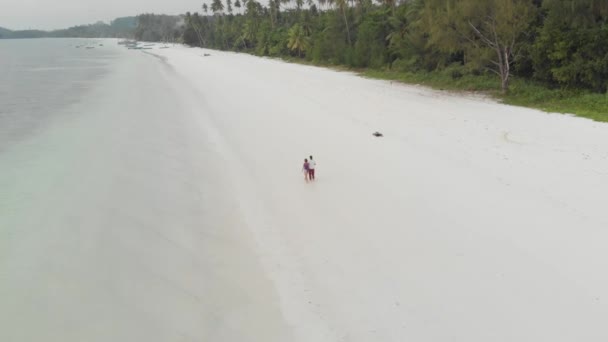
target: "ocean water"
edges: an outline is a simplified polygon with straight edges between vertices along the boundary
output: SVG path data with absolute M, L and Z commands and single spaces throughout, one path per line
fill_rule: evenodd
M 81 100 L 84 94 L 101 78 L 108 73 L 113 63 L 119 56 L 119 50 L 104 46 L 110 43 L 99 40 L 85 39 L 24 39 L 20 40 L 0 40 L 0 151 L 42 129 L 51 122 L 60 118 L 64 108 Z
M 126 56 L 116 45 L 116 41 L 89 39 L 24 39 L 20 40 L 0 40 L 0 189 L 0 233 L 29 228 L 26 222 L 35 217 L 43 217 L 42 208 L 52 208 L 52 200 L 63 194 L 60 189 L 55 193 L 48 190 L 61 179 L 69 176 L 68 166 L 78 157 L 68 152 L 81 143 L 75 135 L 78 129 L 74 124 L 89 118 L 96 109 L 92 104 L 93 90 L 99 87 Z M 8 239 L 2 239 L 0 245 L 8 243 Z M 8 247 L 3 251 L 7 254 Z
M 0 341 L 36 342 L 123 341 L 243 341 L 254 335 L 265 341 L 287 341 L 291 338 L 264 338 L 265 334 L 276 335 L 275 326 L 281 319 L 280 311 L 267 303 L 275 295 L 256 258 L 249 236 L 242 231 L 243 219 L 237 212 L 238 202 L 230 190 L 223 159 L 210 143 L 204 118 L 211 110 L 204 94 L 178 75 L 167 62 L 152 55 L 154 51 L 127 50 L 112 40 L 49 40 L 0 41 Z M 236 330 L 234 321 L 242 322 Z
M 106 78 L 125 56 L 121 56 L 121 50 L 116 47 L 116 42 L 91 39 L 25 39 L 21 40 L 0 40 L 0 189 L 0 233 L 5 233 L 4 237 L 38 225 L 25 223 L 36 217 L 43 217 L 42 208 L 53 208 L 52 200 L 63 194 L 50 192 L 50 187 L 69 175 L 67 166 L 75 156 L 68 153 L 79 141 L 74 140 L 74 122 L 83 122 L 95 109 L 91 104 L 91 92 Z M 5 247 L 0 253 L 8 253 L 9 239 L 0 239 L 0 247 Z

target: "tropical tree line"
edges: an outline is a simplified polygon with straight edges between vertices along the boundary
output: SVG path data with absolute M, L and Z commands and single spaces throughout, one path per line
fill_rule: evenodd
M 135 28 L 134 35 L 135 39 L 145 41 L 152 41 L 175 42 L 180 41 L 183 35 L 184 23 L 184 19 L 180 16 L 146 14 L 137 15 L 137 27 Z
M 212 0 L 211 4 L 203 4 L 200 12 L 187 13 L 174 22 L 169 36 L 190 45 L 225 50 L 242 51 L 267 56 L 289 56 L 317 63 L 343 65 L 354 68 L 379 68 L 405 72 L 450 71 L 453 79 L 469 74 L 476 75 L 495 74 L 503 91 L 507 93 L 511 78 L 518 77 L 543 82 L 551 86 L 586 89 L 598 92 L 607 92 L 608 67 L 608 0 L 378 0 L 270 0 L 264 4 L 255 0 Z M 156 25 L 152 24 L 148 28 L 140 30 L 140 37 Z M 154 21 L 139 18 L 140 26 Z

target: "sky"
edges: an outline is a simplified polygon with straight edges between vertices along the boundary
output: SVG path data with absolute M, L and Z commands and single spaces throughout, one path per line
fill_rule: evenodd
M 202 12 L 201 7 L 205 0 L 77 0 L 0 0 L 0 27 L 16 30 L 25 29 L 37 29 L 48 30 L 66 28 L 72 26 L 93 23 L 100 20 L 108 22 L 118 17 L 136 15 L 142 13 L 173 14 L 180 14 L 189 11 L 195 11 Z

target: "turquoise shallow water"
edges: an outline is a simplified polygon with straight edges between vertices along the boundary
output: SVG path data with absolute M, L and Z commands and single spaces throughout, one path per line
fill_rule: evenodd
M 108 41 L 85 39 L 26 39 L 22 40 L 0 40 L 0 151 L 21 140 L 36 133 L 61 116 L 65 107 L 75 104 L 82 100 L 84 94 L 111 69 L 112 65 L 119 55 L 119 51 Z
M 93 93 L 124 59 L 123 53 L 112 40 L 78 39 L 25 39 L 21 40 L 0 40 L 0 190 L 0 264 L 14 246 L 12 237 L 32 227 L 40 227 L 46 212 L 58 212 L 59 197 L 64 191 L 59 185 L 64 182 L 74 164 L 79 162 L 74 153 L 84 141 L 82 135 L 91 133 L 75 127 L 102 106 L 93 102 L 96 97 Z
M 176 74 L 171 66 L 155 56 L 119 46 L 116 41 L 34 40 L 30 41 L 0 41 L 4 65 L 11 67 L 2 69 L 2 111 L 0 122 L 0 341 L 38 342 L 227 341 L 244 341 L 261 334 L 260 341 L 292 341 L 283 335 L 280 339 L 264 338 L 265 334 L 276 336 L 281 316 L 276 306 L 267 305 L 273 288 L 257 261 L 249 235 L 243 229 L 243 219 L 235 209 L 239 202 L 232 194 L 223 158 L 208 140 L 205 115 L 211 111 L 204 94 Z M 74 46 L 84 43 L 96 48 L 83 50 Z

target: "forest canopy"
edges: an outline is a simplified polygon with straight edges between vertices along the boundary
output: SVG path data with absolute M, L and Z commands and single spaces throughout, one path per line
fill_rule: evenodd
M 500 80 L 500 88 L 508 92 L 510 79 L 516 77 L 535 80 L 556 87 L 570 87 L 586 89 L 596 92 L 606 92 L 608 76 L 608 0 L 383 0 L 375 2 L 368 0 L 300 0 L 292 1 L 274 0 L 264 3 L 253 0 L 214 0 L 209 4 L 203 4 L 200 11 L 186 13 L 181 20 L 162 20 L 160 16 L 148 15 L 140 16 L 136 38 L 147 40 L 167 40 L 180 41 L 189 45 L 216 49 L 248 52 L 256 55 L 301 58 L 314 63 L 341 65 L 354 68 L 376 68 L 407 72 L 448 71 L 456 78 L 469 74 L 496 74 Z
M 206 48 L 246 52 L 263 56 L 286 57 L 324 65 L 338 65 L 357 69 L 386 70 L 398 73 L 440 73 L 450 75 L 455 81 L 463 77 L 497 75 L 497 88 L 507 93 L 513 78 L 533 81 L 549 88 L 574 89 L 606 94 L 608 85 L 608 0 L 321 0 L 271 0 L 264 2 L 253 0 L 211 0 L 201 5 L 200 10 L 177 16 L 149 14 L 115 19 L 109 24 L 101 22 L 48 32 L 35 30 L 15 31 L 0 28 L 0 38 L 65 37 L 110 37 L 133 38 L 145 41 L 178 42 Z

